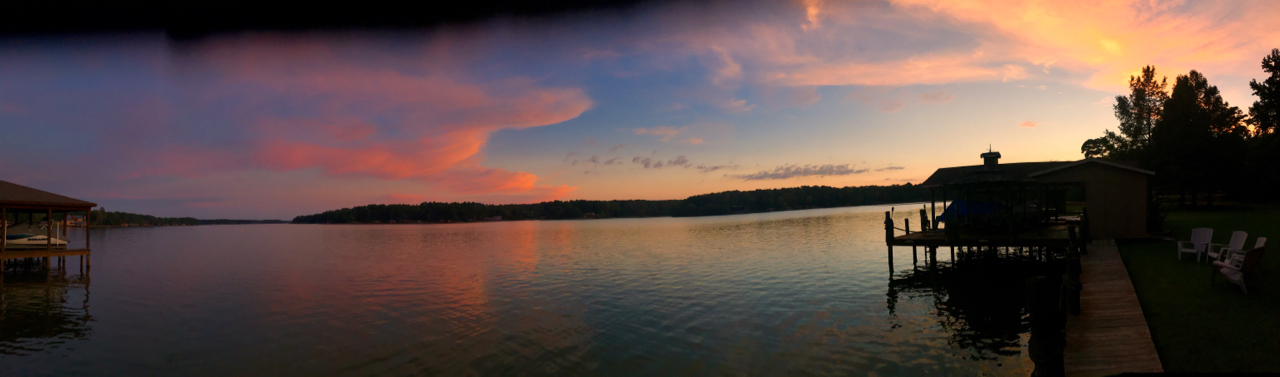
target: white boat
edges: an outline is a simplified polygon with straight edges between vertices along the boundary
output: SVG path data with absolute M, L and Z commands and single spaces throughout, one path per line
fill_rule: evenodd
M 24 233 L 22 234 L 10 234 L 5 237 L 5 247 L 11 249 L 32 249 L 47 248 L 51 242 L 54 249 L 61 249 L 66 248 L 67 241 L 54 237 L 50 243 L 49 236 Z

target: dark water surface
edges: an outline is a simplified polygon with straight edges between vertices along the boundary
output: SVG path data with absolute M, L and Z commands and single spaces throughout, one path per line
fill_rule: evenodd
M 910 250 L 898 248 L 892 284 L 881 223 L 887 205 L 699 218 L 667 218 L 420 225 L 238 225 L 94 230 L 92 273 L 81 275 L 75 256 L 65 270 L 6 269 L 0 312 L 0 375 L 545 375 L 709 375 L 847 374 L 864 375 L 1028 375 L 1034 367 L 1027 355 L 1028 328 L 1023 310 L 1022 278 L 986 273 L 913 273 Z M 72 230 L 72 248 L 84 239 Z

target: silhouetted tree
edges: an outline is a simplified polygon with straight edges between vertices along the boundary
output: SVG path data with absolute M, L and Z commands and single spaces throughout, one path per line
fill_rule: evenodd
M 1164 110 L 1164 102 L 1170 97 L 1166 91 L 1167 85 L 1167 78 L 1162 78 L 1157 82 L 1154 66 L 1147 66 L 1142 69 L 1142 76 L 1131 76 L 1129 83 L 1131 93 L 1128 97 L 1122 96 L 1116 96 L 1117 101 L 1113 108 L 1119 123 L 1120 137 L 1111 138 L 1113 142 L 1118 141 L 1117 149 L 1122 152 L 1133 153 L 1140 153 L 1148 147 L 1152 133 Z
M 1207 79 L 1197 71 L 1193 70 L 1186 75 L 1177 76 L 1173 90 L 1164 105 L 1163 112 L 1153 132 L 1149 160 L 1157 171 L 1157 179 L 1167 188 L 1197 192 L 1214 190 L 1232 175 L 1238 173 L 1241 165 L 1240 154 L 1247 132 L 1243 122 L 1245 116 L 1239 108 L 1230 105 L 1223 100 L 1217 87 L 1208 84 Z
M 1280 127 L 1280 49 L 1273 49 L 1269 55 L 1262 59 L 1262 69 L 1270 75 L 1261 83 L 1256 80 L 1250 80 L 1250 86 L 1258 100 L 1249 107 L 1249 114 L 1251 121 L 1258 133 L 1275 133 Z
M 1120 122 L 1118 134 L 1109 130 L 1104 131 L 1103 137 L 1087 140 L 1082 146 L 1081 151 L 1087 157 L 1103 157 L 1112 159 L 1127 160 L 1137 159 L 1145 162 L 1152 134 L 1164 110 L 1164 102 L 1170 97 L 1166 91 L 1167 78 L 1156 79 L 1155 66 L 1145 66 L 1140 76 L 1131 76 L 1129 83 L 1131 91 L 1130 96 L 1117 96 L 1113 107 L 1115 115 Z

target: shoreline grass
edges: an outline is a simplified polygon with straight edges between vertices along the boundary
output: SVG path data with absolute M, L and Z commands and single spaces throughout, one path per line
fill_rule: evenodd
M 1205 262 L 1195 263 L 1193 255 L 1187 254 L 1178 260 L 1174 241 L 1149 240 L 1120 240 L 1119 249 L 1137 294 L 1162 363 L 1166 372 L 1280 372 L 1280 338 L 1274 331 L 1280 328 L 1280 252 L 1269 251 L 1261 262 L 1259 278 L 1252 282 L 1249 295 L 1218 276 L 1214 285 L 1209 282 L 1217 270 Z M 1201 227 L 1214 228 L 1213 242 L 1222 244 L 1228 241 L 1233 231 L 1240 230 L 1248 232 L 1246 248 L 1253 246 L 1257 237 L 1267 237 L 1270 248 L 1280 248 L 1280 205 L 1261 205 L 1224 204 L 1213 207 L 1182 207 L 1171 210 L 1166 222 L 1167 236 L 1179 240 L 1189 239 L 1191 229 Z

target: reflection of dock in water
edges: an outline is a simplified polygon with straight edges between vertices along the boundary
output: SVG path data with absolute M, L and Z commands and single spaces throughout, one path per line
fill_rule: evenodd
M 977 258 L 943 263 L 929 269 L 913 269 L 893 277 L 889 282 L 886 302 L 890 315 L 894 315 L 897 303 L 901 296 L 931 296 L 939 324 L 947 333 L 947 341 L 953 348 L 968 350 L 973 360 L 993 360 L 1000 356 L 1016 356 L 1022 352 L 1022 335 L 1031 331 L 1025 288 L 1027 277 L 1061 273 L 1061 264 L 1040 262 L 1032 258 L 1012 258 L 1006 257 Z
M 83 272 L 76 275 L 68 275 L 65 268 L 51 269 L 45 268 L 39 263 L 20 264 L 11 263 L 4 270 L 3 281 L 0 285 L 0 354 L 21 356 L 42 352 L 48 349 L 58 347 L 68 340 L 85 339 L 89 336 L 92 317 L 89 313 L 89 275 Z

